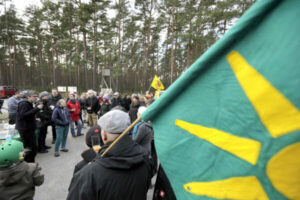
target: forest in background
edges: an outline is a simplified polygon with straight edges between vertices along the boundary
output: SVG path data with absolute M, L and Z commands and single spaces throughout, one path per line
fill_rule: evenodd
M 10 85 L 22 89 L 30 88 L 38 90 L 47 90 L 59 86 L 76 86 L 80 92 L 92 88 L 98 91 L 100 87 L 105 87 L 102 81 L 102 70 L 110 69 L 113 77 L 112 84 L 114 90 L 122 92 L 138 92 L 148 90 L 153 77 L 156 73 L 166 87 L 172 83 L 218 39 L 222 36 L 243 13 L 253 4 L 255 0 L 92 0 L 84 2 L 80 0 L 41 0 L 41 6 L 33 5 L 28 6 L 23 16 L 18 16 L 15 6 L 7 0 L 0 0 L 0 85 Z

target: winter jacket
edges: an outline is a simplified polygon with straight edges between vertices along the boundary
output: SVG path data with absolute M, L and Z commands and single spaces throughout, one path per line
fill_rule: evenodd
M 81 110 L 86 110 L 86 100 L 82 99 L 78 99 L 78 102 L 79 100 Z
M 156 180 L 153 196 L 153 200 L 167 200 L 171 199 L 172 200 L 176 200 L 176 197 L 174 193 L 168 178 L 160 164 L 159 167 Z M 162 196 L 161 194 L 163 193 L 164 195 Z
M 76 121 L 80 120 L 80 104 L 78 100 L 75 100 L 75 103 L 71 101 L 68 101 L 67 103 L 67 107 L 69 110 L 72 120 L 72 121 Z M 75 111 L 72 110 L 75 109 Z
M 140 105 L 139 101 L 136 105 L 133 105 L 131 104 L 129 112 L 129 114 L 131 122 L 132 124 L 137 118 L 137 113 L 140 106 Z
M 16 129 L 19 130 L 24 130 L 35 129 L 36 127 L 36 120 L 35 115 L 38 111 L 39 113 L 39 108 L 35 108 L 34 109 L 33 104 L 26 100 L 23 100 L 19 102 L 17 111 L 16 120 Z
M 62 99 L 62 96 L 59 94 L 56 96 L 55 97 L 51 95 L 48 101 L 49 105 L 51 105 L 55 107 L 57 104 L 58 100 Z
M 39 186 L 43 184 L 44 180 L 44 176 L 40 172 L 41 168 L 39 167 L 37 163 L 28 163 L 24 161 L 12 165 L 12 166 L 4 168 L 0 168 L 0 200 L 33 200 L 34 195 L 35 191 L 35 186 Z
M 135 142 L 140 145 L 144 148 L 145 148 L 149 155 L 150 155 L 151 151 L 151 142 L 153 138 L 154 132 L 153 134 L 153 129 L 151 124 L 146 122 L 143 122 L 138 128 L 136 136 L 134 139 Z
M 89 163 L 95 159 L 97 155 L 95 151 L 91 148 L 86 150 L 81 154 L 81 155 L 83 159 L 83 160 L 76 164 L 74 171 L 74 174 L 79 171 Z
M 22 100 L 20 99 L 19 99 L 14 96 L 13 96 L 9 98 L 7 102 L 8 109 L 8 113 L 11 114 L 16 114 L 18 106 L 18 103 Z
M 111 108 L 113 108 L 119 105 L 122 106 L 123 106 L 123 103 L 121 97 L 119 97 L 116 99 L 114 98 L 112 99 Z
M 37 127 L 40 127 L 38 128 L 45 126 L 47 126 L 51 124 L 52 110 L 49 106 L 48 104 L 48 100 L 43 100 L 45 101 L 39 101 L 38 100 L 37 105 L 42 104 L 44 105 L 44 107 L 36 113 L 36 118 L 39 118 L 40 120 L 41 121 L 37 121 Z
M 109 111 L 110 111 L 111 105 L 112 104 L 106 103 L 104 102 L 101 107 L 101 116 L 102 116 Z
M 147 157 L 143 149 L 138 145 L 133 142 L 129 135 L 125 135 L 104 157 L 97 156 L 95 160 L 75 174 L 72 179 L 69 189 L 67 200 L 84 200 L 88 199 L 93 200 L 146 200 L 147 190 L 148 170 L 149 170 Z
M 68 126 L 71 121 L 71 117 L 69 111 L 66 107 L 62 107 L 56 106 L 56 107 L 53 112 L 52 117 L 52 121 L 56 124 L 54 125 L 61 126 Z
M 86 109 L 88 110 L 86 111 L 91 114 L 94 113 L 96 113 L 97 114 L 101 107 L 100 108 L 100 104 L 96 96 L 92 96 L 94 97 L 88 97 L 86 101 L 86 107 L 88 107 L 86 108 L 91 107 L 91 110 Z
M 131 100 L 130 98 L 126 98 L 126 96 L 123 100 L 123 106 L 128 112 L 130 110 Z

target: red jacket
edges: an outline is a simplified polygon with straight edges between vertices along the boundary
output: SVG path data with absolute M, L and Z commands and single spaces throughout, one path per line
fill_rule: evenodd
M 70 101 L 67 102 L 67 108 L 69 109 L 72 120 L 72 121 L 76 121 L 80 120 L 80 104 L 78 100 L 77 99 L 75 104 Z M 74 109 L 75 109 L 75 111 L 71 111 Z

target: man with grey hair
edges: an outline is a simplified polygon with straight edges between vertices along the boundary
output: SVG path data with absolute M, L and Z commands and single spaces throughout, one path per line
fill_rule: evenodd
M 96 96 L 94 91 L 93 90 L 89 90 L 88 93 L 88 97 L 86 101 L 86 104 L 88 116 L 88 122 L 90 127 L 96 126 L 97 124 L 97 114 L 101 107 L 99 102 Z
M 146 200 L 148 175 L 149 171 L 148 164 L 148 158 L 144 149 L 137 144 L 133 142 L 129 135 L 125 135 L 103 158 L 99 154 L 96 159 L 78 172 L 74 174 L 69 189 L 67 200 L 83 200 L 87 199 L 102 200 Z M 104 144 L 99 153 L 100 154 L 104 152 L 107 148 L 130 124 L 129 116 L 125 112 L 118 110 L 114 110 L 107 113 L 100 118 L 98 122 L 101 128 L 101 134 Z
M 43 107 L 43 104 L 39 104 L 35 109 L 32 105 L 37 101 L 39 93 L 35 91 L 31 90 L 29 90 L 26 94 L 26 99 L 19 102 L 17 110 L 16 121 L 16 127 L 14 127 L 18 130 L 21 137 L 22 143 L 23 141 L 24 148 L 28 149 L 23 159 L 27 162 L 35 162 L 35 158 L 37 151 L 37 146 L 35 134 L 36 125 L 36 121 L 35 114 L 40 111 Z

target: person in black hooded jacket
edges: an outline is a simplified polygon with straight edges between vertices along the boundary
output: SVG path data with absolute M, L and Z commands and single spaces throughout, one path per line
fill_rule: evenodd
M 51 148 L 51 147 L 46 145 L 46 141 L 47 131 L 48 126 L 51 125 L 52 121 L 51 122 L 52 111 L 50 107 L 48 105 L 48 100 L 49 96 L 48 92 L 45 91 L 40 93 L 40 99 L 37 103 L 37 105 L 42 104 L 43 104 L 43 109 L 36 113 L 37 122 L 38 134 L 38 152 L 41 153 L 45 153 L 49 152 L 46 150 Z
M 38 93 L 35 91 L 29 90 L 26 95 L 26 100 L 23 100 L 18 103 L 17 113 L 16 116 L 16 125 L 15 127 L 18 131 L 21 137 L 22 143 L 23 141 L 24 148 L 28 149 L 25 154 L 24 159 L 26 162 L 35 162 L 35 158 L 37 151 L 37 146 L 35 134 L 36 124 L 36 119 L 35 114 L 40 111 L 43 107 L 43 104 L 38 105 L 35 109 L 32 104 L 36 102 L 38 97 Z
M 84 200 L 88 199 L 99 200 L 146 200 L 147 194 L 148 166 L 148 162 L 146 154 L 143 148 L 133 142 L 129 135 L 125 135 L 103 158 L 99 154 L 95 160 L 75 174 L 72 179 L 69 189 L 67 200 Z M 114 110 L 107 113 L 99 119 L 99 124 L 102 130 L 101 133 L 102 138 L 105 145 L 102 148 L 99 153 L 103 152 L 119 135 L 122 132 L 131 124 L 128 116 L 125 112 L 118 110 Z
M 103 142 L 101 138 L 101 130 L 100 126 L 97 125 L 89 129 L 86 134 L 86 143 L 89 148 L 89 149 L 83 151 L 81 155 L 83 159 L 83 160 L 76 164 L 74 171 L 74 174 L 80 170 L 85 166 L 96 158 L 97 153 L 93 150 L 92 145 L 91 137 L 93 136 L 97 136 L 99 137 L 100 145 L 101 147 L 103 144 Z

